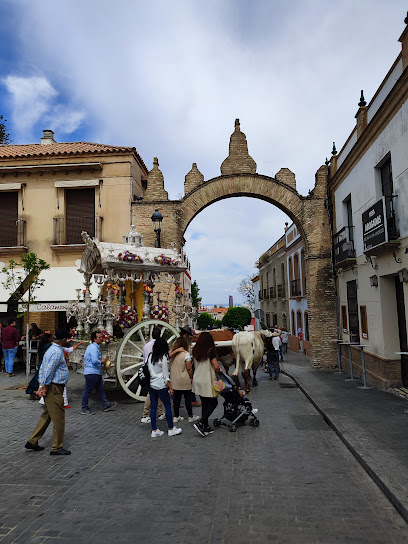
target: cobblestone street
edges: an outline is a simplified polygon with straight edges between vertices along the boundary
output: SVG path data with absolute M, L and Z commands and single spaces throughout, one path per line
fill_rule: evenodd
M 102 542 L 121 544 L 132 542 L 182 544 L 268 542 L 291 543 L 402 543 L 408 540 L 408 526 L 298 388 L 282 388 L 259 370 L 259 385 L 251 395 L 253 405 L 259 409 L 260 428 L 242 427 L 234 434 L 222 427 L 206 438 L 201 438 L 187 422 L 180 423 L 184 433 L 175 437 L 150 438 L 150 426 L 141 424 L 142 405 L 116 393 L 110 395 L 120 402 L 115 411 L 103 413 L 93 398 L 94 417 L 80 415 L 80 398 L 84 378 L 72 372 L 68 389 L 71 408 L 67 414 L 65 447 L 73 451 L 70 457 L 50 457 L 51 427 L 41 442 L 46 449 L 42 452 L 26 451 L 24 445 L 42 411 L 38 403 L 28 400 L 24 391 L 6 388 L 25 383 L 21 374 L 10 380 L 0 375 L 0 414 L 2 423 L 0 541 L 4 543 L 92 544 Z M 215 414 L 222 414 L 221 400 Z M 159 428 L 165 430 L 165 421 L 159 421 Z

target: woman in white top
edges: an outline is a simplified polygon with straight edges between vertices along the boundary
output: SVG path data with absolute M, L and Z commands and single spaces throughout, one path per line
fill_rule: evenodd
M 151 434 L 152 438 L 161 436 L 165 433 L 157 428 L 156 419 L 157 408 L 159 397 L 165 406 L 166 418 L 168 426 L 168 436 L 175 436 L 183 431 L 173 425 L 173 418 L 169 393 L 173 395 L 173 390 L 169 375 L 168 364 L 168 358 L 169 348 L 165 339 L 161 337 L 154 342 L 152 352 L 148 359 L 148 367 L 150 374 L 150 385 L 149 390 L 151 402 L 151 408 L 150 413 L 152 433 Z

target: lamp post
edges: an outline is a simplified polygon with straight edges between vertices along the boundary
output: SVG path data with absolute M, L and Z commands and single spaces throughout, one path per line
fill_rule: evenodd
M 151 219 L 153 223 L 154 227 L 154 231 L 156 234 L 156 239 L 157 247 L 160 248 L 161 246 L 160 236 L 161 232 L 161 225 L 163 218 L 162 214 L 160 213 L 158 209 L 157 208 L 153 214 L 152 213 Z

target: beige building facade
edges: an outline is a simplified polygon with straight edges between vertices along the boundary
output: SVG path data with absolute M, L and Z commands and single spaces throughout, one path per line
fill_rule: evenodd
M 132 203 L 143 194 L 148 172 L 142 159 L 135 148 L 114 146 L 83 142 L 56 143 L 52 130 L 45 130 L 40 142 L 36 144 L 0 146 L 0 261 L 6 265 L 11 258 L 18 262 L 20 253 L 33 252 L 50 265 L 50 270 L 41 273 L 46 283 L 37 293 L 37 300 L 30 318 L 43 330 L 55 328 L 65 322 L 65 311 L 68 300 L 76 298 L 76 290 L 83 290 L 83 277 L 77 270 L 85 245 L 81 237 L 82 230 L 105 242 L 120 242 L 131 225 Z M 4 317 L 15 310 L 9 293 L 0 286 L 0 315 Z M 135 298 L 135 293 L 128 293 L 128 302 Z M 95 285 L 91 296 L 96 297 L 98 293 Z

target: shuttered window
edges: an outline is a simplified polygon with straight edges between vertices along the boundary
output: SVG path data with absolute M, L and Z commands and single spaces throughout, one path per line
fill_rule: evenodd
M 0 191 L 0 246 L 7 247 L 17 246 L 18 232 L 18 226 L 17 222 L 18 218 L 18 192 L 14 191 L 15 192 Z
M 91 237 L 95 236 L 95 188 L 86 189 L 66 189 L 65 193 L 66 205 L 66 244 L 79 244 L 84 243 L 80 232 L 86 231 Z

